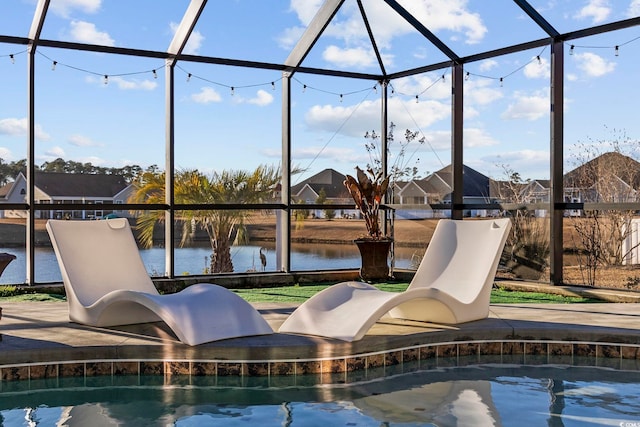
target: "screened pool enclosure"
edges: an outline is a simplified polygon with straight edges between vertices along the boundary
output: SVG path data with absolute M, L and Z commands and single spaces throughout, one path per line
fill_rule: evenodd
M 509 215 L 522 224 L 510 242 L 516 263 L 541 265 L 537 279 L 555 284 L 588 281 L 589 263 L 602 248 L 587 238 L 590 221 L 621 219 L 627 234 L 639 208 L 640 165 L 598 162 L 598 169 L 578 179 L 578 171 L 613 152 L 625 161 L 636 158 L 640 130 L 634 107 L 638 92 L 640 2 L 635 1 L 439 0 L 209 1 L 205 0 L 137 1 L 8 0 L 0 3 L 0 161 L 3 189 L 0 222 L 6 230 L 0 252 L 18 252 L 20 272 L 13 283 L 37 284 L 56 280 L 46 275 L 48 243 L 41 224 L 49 218 L 99 219 L 111 215 L 151 221 L 147 257 L 155 257 L 151 275 L 170 278 L 203 274 L 244 273 L 252 275 L 359 268 L 359 260 L 349 258 L 350 241 L 366 230 L 339 178 L 369 164 L 393 178 L 383 208 L 385 232 L 395 238 L 395 268 L 410 270 L 439 218 L 467 219 Z M 81 190 L 81 183 L 55 188 L 64 178 L 38 181 L 43 173 L 123 176 L 122 187 Z M 216 269 L 214 259 L 229 241 L 232 269 Z M 197 218 L 233 225 L 211 229 L 226 237 L 208 235 Z M 617 248 L 627 252 L 637 246 L 620 235 Z M 606 255 L 607 262 L 621 264 L 628 258 L 619 252 Z M 567 278 L 567 267 L 583 265 L 579 279 Z M 196 191 L 186 184 L 197 180 L 211 191 Z

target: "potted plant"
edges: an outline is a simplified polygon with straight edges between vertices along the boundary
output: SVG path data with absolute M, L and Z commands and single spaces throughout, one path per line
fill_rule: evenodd
M 362 260 L 360 275 L 363 280 L 372 280 L 385 279 L 389 276 L 388 256 L 392 240 L 383 234 L 380 224 L 380 214 L 379 209 L 382 199 L 386 193 L 389 185 L 389 176 L 384 177 L 381 171 L 375 172 L 372 168 L 368 168 L 366 172 L 359 167 L 356 167 L 356 177 L 347 174 L 344 184 L 352 197 L 365 222 L 368 236 L 354 240 L 359 248 Z

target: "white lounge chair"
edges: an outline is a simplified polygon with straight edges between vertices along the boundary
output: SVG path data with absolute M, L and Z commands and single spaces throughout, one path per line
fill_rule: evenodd
M 318 293 L 298 307 L 285 321 L 278 332 L 322 336 L 347 341 L 360 340 L 373 325 L 388 312 L 394 318 L 446 324 L 458 324 L 488 317 L 491 290 L 497 268 L 511 225 L 510 219 L 493 219 L 489 220 L 441 220 L 438 224 L 418 269 L 407 290 L 401 293 L 386 292 L 366 283 L 352 281 L 336 284 Z
M 102 327 L 164 321 L 184 344 L 193 345 L 234 337 L 272 334 L 273 330 L 259 313 L 246 301 L 226 288 L 216 285 L 203 283 L 190 286 L 178 293 L 160 295 L 145 269 L 127 218 L 94 221 L 50 220 L 46 225 L 61 271 L 68 302 L 70 320 L 81 324 Z

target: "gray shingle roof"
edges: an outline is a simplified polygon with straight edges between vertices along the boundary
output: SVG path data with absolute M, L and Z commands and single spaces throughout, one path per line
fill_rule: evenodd
M 50 173 L 49 173 L 35 172 L 35 185 L 42 191 L 52 197 L 98 197 L 111 198 L 128 186 L 125 180 L 122 176 L 115 175 L 93 174 Z

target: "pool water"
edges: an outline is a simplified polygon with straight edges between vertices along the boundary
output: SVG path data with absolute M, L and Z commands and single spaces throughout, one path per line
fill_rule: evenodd
M 345 385 L 316 385 L 305 387 L 232 387 L 208 384 L 204 378 L 198 386 L 195 378 L 190 379 L 188 385 L 164 386 L 156 378 L 132 377 L 129 385 L 113 385 L 113 379 L 105 379 L 111 385 L 87 386 L 87 379 L 58 379 L 49 388 L 32 381 L 28 384 L 4 383 L 0 396 L 0 421 L 2 426 L 258 426 L 472 426 L 574 426 L 597 425 L 630 427 L 640 425 L 640 372 L 588 367 L 546 366 L 532 367 L 492 365 L 420 371 L 376 380 Z

